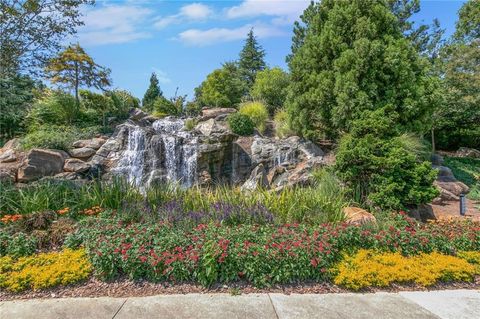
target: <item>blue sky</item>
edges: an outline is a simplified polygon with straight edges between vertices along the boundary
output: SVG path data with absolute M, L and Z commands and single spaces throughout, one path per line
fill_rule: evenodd
M 114 87 L 125 89 L 141 99 L 147 88 L 150 74 L 156 72 L 165 96 L 170 97 L 174 95 L 178 86 L 178 94 L 187 94 L 190 100 L 193 96 L 193 89 L 201 83 L 209 73 L 220 66 L 223 62 L 237 59 L 247 32 L 252 26 L 266 52 L 266 61 L 269 66 L 279 66 L 286 69 L 285 56 L 289 54 L 293 23 L 311 0 L 253 0 L 195 1 L 179 0 L 175 1 L 161 0 L 97 0 L 96 6 L 83 8 L 85 25 L 80 30 L 74 41 L 78 41 L 98 63 L 111 69 Z M 422 11 L 414 17 L 414 21 L 429 24 L 435 18 L 439 19 L 442 26 L 449 36 L 454 30 L 458 10 L 464 1 L 422 0 Z

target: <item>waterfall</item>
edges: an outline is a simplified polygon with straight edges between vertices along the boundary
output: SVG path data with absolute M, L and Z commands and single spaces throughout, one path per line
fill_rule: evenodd
M 129 124 L 124 127 L 128 132 L 128 137 L 126 133 L 125 147 L 119 155 L 119 161 L 112 171 L 118 174 L 125 176 L 128 181 L 142 189 L 149 186 L 152 182 L 173 183 L 185 187 L 189 187 L 193 186 L 197 179 L 198 137 L 193 133 L 185 130 L 185 120 L 168 117 L 154 122 L 151 127 L 143 127 Z
M 124 150 L 123 155 L 120 160 L 115 171 L 117 171 L 126 177 L 128 182 L 133 184 L 137 186 L 140 186 L 142 182 L 144 162 L 145 157 L 146 139 L 145 132 L 139 127 L 135 126 L 131 126 L 128 130 L 128 135 L 126 149 Z

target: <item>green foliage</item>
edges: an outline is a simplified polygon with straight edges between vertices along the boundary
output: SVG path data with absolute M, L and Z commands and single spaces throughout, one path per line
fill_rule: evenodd
M 24 119 L 27 115 L 28 109 L 32 102 L 34 97 L 33 94 L 34 84 L 33 80 L 26 76 L 19 76 L 7 77 L 1 77 L 0 80 L 0 139 L 9 139 L 20 133 L 24 130 Z
M 257 72 L 265 69 L 266 65 L 264 60 L 265 52 L 259 44 L 253 32 L 252 28 L 247 35 L 244 46 L 241 52 L 238 64 L 240 73 L 242 78 L 246 84 L 249 89 L 252 87 L 256 77 Z
M 459 12 L 459 18 L 456 25 L 455 39 L 465 42 L 467 42 L 480 39 L 480 0 L 469 0 L 462 6 Z
M 34 148 L 40 148 L 64 150 L 66 151 L 70 149 L 73 142 L 76 140 L 83 138 L 92 138 L 100 131 L 100 127 L 94 127 L 90 126 L 83 129 L 73 126 L 43 125 L 45 126 L 38 127 L 27 134 L 21 139 L 21 145 L 24 150 L 28 150 Z
M 375 1 L 342 1 L 326 0 L 316 3 L 305 12 L 308 16 L 304 37 L 298 40 L 289 62 L 291 80 L 286 105 L 294 127 L 304 136 L 313 138 L 332 137 L 351 129 L 352 121 L 360 117 L 364 110 L 373 110 L 389 106 L 395 112 L 401 115 L 393 125 L 405 131 L 423 131 L 427 128 L 431 113 L 429 76 L 426 61 L 422 60 L 410 41 L 403 36 L 397 17 L 393 14 L 385 2 Z
M 262 133 L 265 131 L 266 126 L 266 122 L 268 119 L 268 112 L 266 106 L 261 102 L 248 102 L 241 105 L 239 109 L 239 113 L 248 116 L 253 122 L 256 128 Z
M 270 115 L 273 115 L 277 109 L 283 107 L 287 93 L 287 89 L 289 82 L 289 75 L 279 67 L 276 67 L 271 69 L 267 68 L 264 70 L 258 72 L 256 76 L 255 81 L 251 90 L 251 96 L 257 100 L 263 101 L 267 104 Z
M 336 155 L 336 168 L 338 175 L 360 202 L 370 206 L 379 207 L 383 209 L 402 209 L 409 206 L 428 202 L 434 198 L 438 192 L 432 184 L 436 177 L 436 171 L 432 169 L 429 162 L 421 162 L 419 157 L 412 150 L 412 143 L 407 143 L 404 136 L 397 136 L 390 131 L 396 118 L 389 117 L 382 109 L 372 112 L 368 112 L 360 119 L 353 122 L 352 133 L 342 137 Z
M 195 118 L 188 118 L 185 122 L 185 129 L 188 131 L 190 131 L 194 129 L 198 122 Z
M 233 113 L 235 114 L 231 114 L 228 118 L 228 122 L 229 126 L 233 133 L 243 136 L 245 136 L 252 135 L 254 131 L 255 125 L 251 118 L 248 116 L 243 114 L 237 113 Z
M 180 96 L 169 100 L 162 96 L 156 99 L 153 104 L 153 110 L 155 115 L 159 116 L 163 116 L 170 115 L 179 116 L 184 113 L 184 108 L 186 96 Z
M 155 73 L 152 73 L 151 77 L 150 78 L 150 84 L 142 100 L 142 106 L 146 111 L 151 112 L 153 111 L 153 105 L 158 98 L 163 98 L 163 94 L 160 88 L 158 79 Z
M 80 112 L 79 106 L 73 96 L 67 93 L 60 91 L 56 91 L 46 90 L 41 97 L 35 101 L 26 119 L 29 131 L 32 131 L 39 127 L 46 125 L 68 125 L 73 124 Z
M 445 159 L 445 165 L 451 169 L 454 175 L 457 179 L 465 184 L 470 187 L 470 192 L 466 195 L 473 200 L 480 200 L 480 159 L 447 157 Z
M 0 231 L 0 256 L 8 255 L 14 258 L 20 258 L 18 257 L 28 256 L 34 253 L 36 249 L 37 244 L 35 238 L 24 233 L 20 232 L 13 235 L 13 236 L 1 230 Z
M 231 62 L 229 63 L 225 63 L 221 69 L 215 70 L 207 76 L 207 78 L 195 91 L 196 102 L 201 106 L 228 107 L 234 107 L 240 102 L 242 97 L 246 91 L 245 84 L 240 75 L 239 70 L 236 64 Z
M 274 118 L 275 126 L 275 132 L 277 137 L 284 138 L 290 136 L 294 134 L 292 129 L 290 128 L 290 124 L 288 112 L 283 109 L 279 109 L 275 114 Z

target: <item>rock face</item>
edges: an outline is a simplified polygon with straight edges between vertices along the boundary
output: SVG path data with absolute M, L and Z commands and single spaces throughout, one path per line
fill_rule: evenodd
M 432 167 L 438 170 L 438 175 L 437 179 L 434 184 L 440 192 L 439 196 L 433 200 L 433 204 L 440 204 L 444 202 L 453 201 L 458 201 L 461 194 L 467 194 L 469 191 L 469 187 L 455 178 L 450 168 L 443 166 L 434 166 Z
M 207 109 L 196 119 L 198 123 L 193 129 L 189 130 L 185 126 L 186 119 L 174 117 L 159 119 L 148 115 L 140 109 L 134 109 L 129 120 L 118 126 L 109 138 L 97 138 L 75 141 L 68 153 L 62 151 L 33 149 L 27 154 L 3 149 L 0 152 L 0 178 L 6 180 L 17 180 L 21 182 L 28 182 L 47 176 L 66 179 L 82 179 L 101 176 L 105 179 L 121 176 L 142 189 L 156 183 L 175 183 L 184 187 L 226 184 L 242 186 L 244 190 L 254 190 L 259 187 L 276 190 L 296 185 L 305 185 L 309 183 L 312 169 L 325 164 L 323 151 L 311 142 L 295 137 L 280 139 L 258 136 L 240 137 L 231 132 L 225 120 L 235 109 Z
M 64 158 L 61 153 L 54 151 L 50 150 L 38 149 L 31 149 L 26 155 L 26 156 L 18 170 L 18 176 L 17 178 L 19 182 L 28 182 L 36 180 L 41 178 L 45 176 L 51 176 L 62 172 L 64 164 Z

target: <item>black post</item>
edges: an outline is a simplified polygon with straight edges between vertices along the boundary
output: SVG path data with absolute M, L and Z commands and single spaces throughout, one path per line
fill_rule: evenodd
M 460 194 L 460 214 L 461 216 L 465 216 L 466 210 L 465 194 Z

